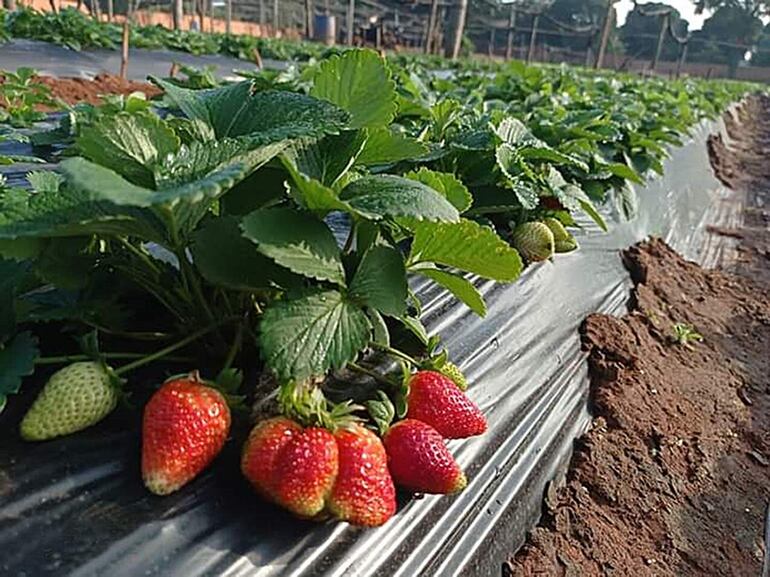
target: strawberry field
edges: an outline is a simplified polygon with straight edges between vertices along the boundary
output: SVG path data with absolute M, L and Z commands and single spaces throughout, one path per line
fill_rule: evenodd
M 238 496 L 223 507 L 245 533 L 253 529 L 237 510 L 275 520 L 282 535 L 301 535 L 301 549 L 341 530 L 336 522 L 405 531 L 404 508 L 419 519 L 429 511 L 409 495 L 442 494 L 441 515 L 473 504 L 497 469 L 495 448 L 515 444 L 544 424 L 509 419 L 494 410 L 527 402 L 556 404 L 558 389 L 537 400 L 538 374 L 561 353 L 531 345 L 573 328 L 570 292 L 602 291 L 584 272 L 597 251 L 582 255 L 582 239 L 592 246 L 637 217 L 649 182 L 662 178 L 669 155 L 754 86 L 690 80 L 674 82 L 520 64 L 458 67 L 449 75 L 414 57 L 384 59 L 371 50 L 349 50 L 282 71 L 246 72 L 242 81 L 201 89 L 178 79 L 150 79 L 164 94 L 152 102 L 139 95 L 108 98 L 102 106 L 75 105 L 42 126 L 29 92 L 29 75 L 7 76 L 0 88 L 7 121 L 0 138 L 14 143 L 14 154 L 0 154 L 18 177 L 0 181 L 0 399 L 3 423 L 24 441 L 14 444 L 14 460 L 57 454 L 57 444 L 74 440 L 91 468 L 89 445 L 101 448 L 124 428 L 135 432 L 120 439 L 120 475 L 130 497 L 119 507 L 138 510 L 143 521 L 204 491 L 214 502 L 236 492 Z M 218 543 L 213 547 L 232 551 L 258 546 L 246 539 Z M 529 379 L 532 390 L 504 384 Z M 486 378 L 497 381 L 494 397 L 485 386 Z M 440 537 L 426 527 L 428 545 Z M 197 540 L 206 530 L 190 529 Z

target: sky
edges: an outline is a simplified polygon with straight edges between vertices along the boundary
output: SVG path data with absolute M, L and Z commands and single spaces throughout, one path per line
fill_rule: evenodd
M 705 20 L 710 16 L 707 12 L 699 15 L 695 15 L 695 4 L 690 0 L 659 0 L 662 2 L 670 5 L 677 9 L 683 18 L 687 20 L 690 24 L 689 31 L 701 29 Z M 624 23 L 628 13 L 633 9 L 633 0 L 621 0 L 616 5 L 618 17 L 618 26 Z M 642 1 L 640 5 L 644 4 Z

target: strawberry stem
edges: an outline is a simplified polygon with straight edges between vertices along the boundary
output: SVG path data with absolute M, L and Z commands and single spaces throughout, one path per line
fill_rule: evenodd
M 94 360 L 91 356 L 78 354 L 80 355 L 68 355 L 45 357 L 40 357 L 35 360 L 35 364 L 43 365 L 58 364 L 63 364 L 75 362 Z M 143 353 L 106 353 L 102 355 L 105 359 L 135 359 L 142 358 L 146 355 Z M 190 362 L 194 360 L 190 357 L 176 356 L 168 356 L 164 358 L 169 361 L 180 362 Z
M 412 357 L 405 353 L 387 345 L 382 344 L 371 341 L 369 344 L 370 347 L 377 349 L 390 355 L 398 358 L 410 364 L 416 368 L 420 367 L 420 363 Z
M 389 387 L 398 387 L 398 384 L 383 376 L 374 371 L 373 371 L 354 362 L 349 362 L 347 365 L 349 369 L 350 369 L 361 374 L 367 375 L 376 381 Z
M 229 318 L 199 330 L 179 341 L 131 363 L 129 363 L 115 370 L 115 374 L 119 376 L 154 361 L 164 357 L 175 351 L 184 347 L 212 331 L 227 323 L 234 319 Z

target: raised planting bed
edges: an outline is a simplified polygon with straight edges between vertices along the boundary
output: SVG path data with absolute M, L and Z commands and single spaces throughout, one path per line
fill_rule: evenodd
M 55 173 L 32 173 L 25 188 L 5 186 L 0 202 L 0 248 L 4 257 L 3 393 L 10 395 L 0 423 L 9 441 L 0 448 L 5 476 L 0 537 L 8 570 L 42 574 L 312 574 L 401 575 L 494 574 L 537 517 L 543 487 L 564 465 L 573 440 L 586 426 L 586 371 L 576 329 L 589 312 L 623 312 L 629 282 L 617 251 L 655 232 L 693 257 L 717 254 L 696 241 L 723 189 L 709 169 L 706 138 L 720 127 L 717 114 L 749 86 L 691 82 L 668 83 L 511 64 L 486 77 L 462 72 L 440 79 L 413 64 L 404 69 L 367 51 L 351 51 L 289 74 L 257 73 L 253 80 L 198 92 L 155 79 L 165 92 L 162 119 L 144 99 L 128 98 L 70 111 L 57 129 L 27 135 L 36 146 L 16 151 L 58 162 Z M 451 394 L 480 407 L 488 431 L 447 445 L 469 482 L 456 496 L 412 498 L 401 475 L 397 514 L 360 517 L 340 506 L 335 491 L 346 475 L 332 479 L 332 496 L 322 495 L 322 515 L 382 526 L 366 530 L 347 523 L 301 521 L 255 494 L 239 470 L 241 446 L 254 420 L 281 413 L 305 425 L 332 427 L 347 412 L 383 433 L 388 418 L 416 415 L 415 370 L 443 371 L 461 382 L 448 363 L 458 364 L 469 384 L 467 397 L 450 381 Z M 253 410 L 233 413 L 224 449 L 204 472 L 167 497 L 155 497 L 141 483 L 142 407 L 166 377 L 196 369 Z M 21 441 L 17 427 L 44 382 L 66 354 L 102 359 L 128 380 L 129 404 L 73 436 L 35 443 Z M 296 512 L 296 502 L 257 482 L 264 494 Z M 145 467 L 145 483 L 160 492 Z M 376 493 L 368 503 L 390 499 Z M 84 337 L 81 353 L 73 336 Z

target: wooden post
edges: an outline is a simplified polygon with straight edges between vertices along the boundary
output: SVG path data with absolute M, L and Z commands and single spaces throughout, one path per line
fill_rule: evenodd
M 494 55 L 495 33 L 495 28 L 493 25 L 490 29 L 490 34 L 488 44 L 488 57 L 491 57 L 490 58 Z
M 259 22 L 260 26 L 264 26 L 266 22 L 266 13 L 265 0 L 259 0 Z
M 461 50 L 468 5 L 468 0 L 458 0 L 452 11 L 452 23 L 451 34 L 447 40 L 445 48 L 445 56 L 454 60 L 458 58 Z
M 304 0 L 305 12 L 305 33 L 306 39 L 311 39 L 313 36 L 313 19 L 314 13 L 312 0 Z
M 112 22 L 114 17 L 114 4 L 113 0 L 107 0 L 107 16 L 108 22 Z
M 352 47 L 354 37 L 355 15 L 355 0 L 349 0 L 348 5 L 346 19 L 346 44 Z
M 273 5 L 273 18 L 272 22 L 273 28 L 273 34 L 276 38 L 278 36 L 280 28 L 280 23 L 279 4 L 278 0 L 274 0 Z
M 225 12 L 226 12 L 225 16 L 226 22 L 226 34 L 230 35 L 232 31 L 232 0 L 225 0 Z
M 513 44 L 515 31 L 516 19 L 516 11 L 515 6 L 512 2 L 510 9 L 508 25 L 507 41 L 506 48 L 506 53 L 505 55 L 507 60 L 511 59 L 513 52 Z
M 659 33 L 655 52 L 653 60 L 651 64 L 651 70 L 653 71 L 657 68 L 662 50 L 663 44 L 668 27 L 669 18 L 669 14 L 668 13 L 661 15 L 661 27 Z
M 436 26 L 436 22 L 438 6 L 438 0 L 431 0 L 431 6 L 430 13 L 427 25 L 426 40 L 424 50 L 425 54 L 430 54 L 432 50 L 434 31 Z
M 533 61 L 536 45 L 536 39 L 539 21 L 540 14 L 535 14 L 533 20 L 531 33 L 529 47 L 526 61 L 528 64 Z
M 602 30 L 601 37 L 594 68 L 598 69 L 602 68 L 610 32 L 613 24 L 614 16 L 614 4 L 617 0 L 608 0 L 607 11 L 604 21 Z
M 684 42 L 681 46 L 679 58 L 677 62 L 676 73 L 676 78 L 679 79 L 680 77 L 682 68 L 685 63 L 687 54 L 688 46 L 688 42 Z
M 205 7 L 205 0 L 197 0 L 197 6 L 199 22 L 199 29 L 202 34 L 205 30 L 204 29 Z
M 128 63 L 129 55 L 130 24 L 128 19 L 126 19 L 123 24 L 122 37 L 121 63 L 120 70 L 120 76 L 123 80 L 127 78 Z
M 183 26 L 184 18 L 184 11 L 183 0 L 172 0 L 172 15 L 173 27 L 177 30 L 181 30 Z M 112 6 L 113 0 L 108 0 L 108 9 L 112 12 Z M 112 15 L 111 13 L 109 19 L 112 20 Z

